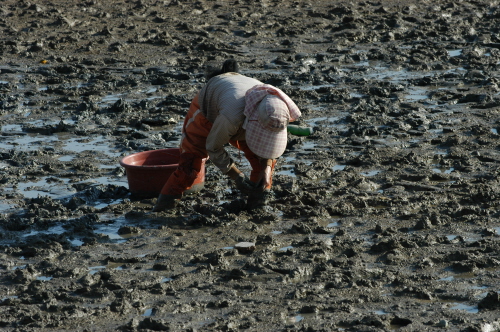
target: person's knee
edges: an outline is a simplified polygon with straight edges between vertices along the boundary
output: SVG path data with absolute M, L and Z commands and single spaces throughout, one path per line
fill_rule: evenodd
M 193 153 L 182 153 L 180 157 L 179 164 L 179 168 L 187 175 L 194 172 L 196 173 L 195 177 L 200 172 L 203 165 L 203 158 L 202 158 L 198 156 Z

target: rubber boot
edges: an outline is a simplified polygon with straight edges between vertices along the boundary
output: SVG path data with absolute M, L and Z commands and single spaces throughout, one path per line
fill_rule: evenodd
M 247 210 L 253 210 L 262 208 L 266 206 L 269 202 L 271 198 L 272 194 L 270 190 L 265 190 L 261 192 L 255 191 L 251 192 L 248 196 L 247 203 Z
M 175 208 L 182 197 L 182 195 L 172 195 L 160 194 L 154 207 L 153 208 L 152 212 L 161 212 L 169 210 Z

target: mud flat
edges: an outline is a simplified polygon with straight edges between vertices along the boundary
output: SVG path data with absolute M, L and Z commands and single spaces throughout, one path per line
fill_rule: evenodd
M 498 331 L 500 302 L 499 211 L 500 119 L 499 71 L 500 55 L 500 6 L 495 1 L 148 1 L 5 1 L 0 6 L 0 330 L 14 331 Z M 304 113 L 299 124 L 314 127 L 314 134 L 304 137 L 290 135 L 287 150 L 279 160 L 274 181 L 274 197 L 267 210 L 246 211 L 243 198 L 209 162 L 204 190 L 187 198 L 171 213 L 150 213 L 156 198 L 137 198 L 130 193 L 120 158 L 136 152 L 176 147 L 180 137 L 180 125 L 192 97 L 205 82 L 205 67 L 219 64 L 230 56 L 238 60 L 243 73 L 287 91 Z M 250 169 L 235 149 L 230 151 L 243 169 Z

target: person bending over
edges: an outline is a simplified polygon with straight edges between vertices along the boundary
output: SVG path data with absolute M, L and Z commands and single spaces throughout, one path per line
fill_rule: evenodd
M 163 187 L 152 212 L 159 212 L 174 208 L 186 190 L 192 186 L 203 165 L 203 159 L 208 157 L 220 170 L 234 181 L 237 189 L 248 195 L 247 208 L 252 209 L 265 205 L 272 185 L 272 174 L 278 157 L 282 155 L 287 145 L 287 125 L 301 116 L 299 108 L 283 91 L 271 85 L 265 84 L 255 79 L 237 73 L 238 63 L 233 59 L 225 61 L 221 69 L 210 75 L 208 81 L 193 99 L 183 124 L 180 146 L 181 153 L 178 167 Z M 228 143 L 243 151 L 252 168 L 249 179 L 239 170 L 224 147 Z

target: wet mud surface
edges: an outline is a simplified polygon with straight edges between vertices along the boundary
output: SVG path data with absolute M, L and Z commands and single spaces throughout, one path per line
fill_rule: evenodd
M 176 1 L 6 1 L 0 3 L 0 198 L 0 329 L 7 331 L 388 331 L 498 331 L 500 302 L 499 212 L 500 118 L 499 72 L 500 54 L 500 8 L 497 2 L 475 1 Z M 267 210 L 246 211 L 243 198 L 209 161 L 204 189 L 186 198 L 172 213 L 150 213 L 156 198 L 133 197 L 119 159 L 135 152 L 176 147 L 180 137 L 180 124 L 192 98 L 203 84 L 205 67 L 219 64 L 230 56 L 238 60 L 243 73 L 285 90 L 304 112 L 300 124 L 315 128 L 312 136 L 290 136 L 287 150 L 279 160 L 274 181 L 274 196 Z M 250 168 L 236 150 L 229 150 L 246 171 Z

